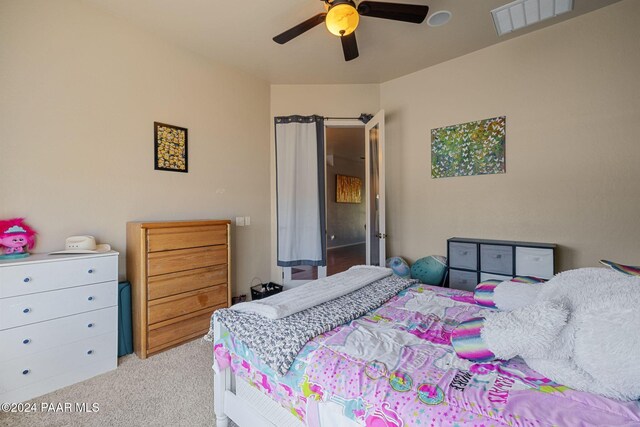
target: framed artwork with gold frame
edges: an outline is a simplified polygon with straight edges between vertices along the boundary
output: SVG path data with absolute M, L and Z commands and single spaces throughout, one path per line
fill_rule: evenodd
M 362 203 L 362 180 L 357 177 L 336 174 L 336 203 Z
M 154 148 L 154 169 L 159 170 L 188 173 L 188 129 L 158 122 L 154 122 Z

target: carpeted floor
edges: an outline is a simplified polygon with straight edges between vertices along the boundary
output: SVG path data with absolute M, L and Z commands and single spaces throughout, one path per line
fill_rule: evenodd
M 129 427 L 148 426 L 214 426 L 212 379 L 212 358 L 211 343 L 199 339 L 151 357 L 143 361 L 132 354 L 119 359 L 119 365 L 116 370 L 34 399 L 39 412 L 26 414 L 0 413 L 0 426 L 48 426 L 125 426 Z M 84 403 L 89 407 L 94 403 L 98 403 L 99 411 L 91 413 L 44 413 L 40 411 L 43 402 L 47 404 Z

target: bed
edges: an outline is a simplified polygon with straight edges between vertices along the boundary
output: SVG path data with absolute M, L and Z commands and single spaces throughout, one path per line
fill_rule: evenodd
M 539 375 L 518 358 L 503 362 L 474 363 L 458 358 L 450 344 L 451 331 L 461 322 L 480 315 L 486 308 L 476 305 L 470 292 L 413 283 L 378 307 L 353 320 L 320 334 L 306 342 L 284 376 L 256 355 L 256 350 L 241 340 L 214 316 L 212 323 L 214 346 L 214 408 L 218 427 L 225 427 L 230 419 L 241 426 L 366 426 L 370 427 L 449 426 L 469 427 L 536 426 L 640 426 L 640 402 L 622 402 L 567 388 Z

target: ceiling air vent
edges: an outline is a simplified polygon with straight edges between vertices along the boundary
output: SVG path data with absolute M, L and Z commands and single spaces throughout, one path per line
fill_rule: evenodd
M 517 0 L 495 9 L 491 11 L 497 33 L 501 36 L 545 20 L 573 10 L 573 0 Z

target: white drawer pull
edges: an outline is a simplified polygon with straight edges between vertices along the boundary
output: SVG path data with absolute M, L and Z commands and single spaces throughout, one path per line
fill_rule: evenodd
M 31 309 L 29 308 L 24 308 L 23 310 L 23 314 L 24 313 L 26 314 L 31 312 Z
M 538 262 L 542 259 L 539 257 L 533 257 L 532 260 L 536 262 Z
M 498 254 L 494 257 L 497 259 L 501 259 L 502 257 L 502 255 L 500 254 Z
M 468 254 L 468 251 L 459 251 L 459 255 L 462 255 L 463 256 Z
M 32 278 L 31 280 L 31 277 L 25 277 L 23 280 L 24 283 L 28 283 L 31 282 Z
M 21 372 L 23 373 L 21 374 L 26 375 L 30 373 L 30 369 L 26 369 Z
M 25 339 L 21 342 L 26 345 L 27 344 L 31 343 L 31 339 L 27 338 L 28 339 Z

